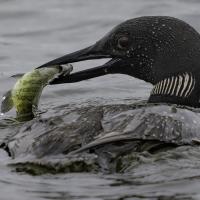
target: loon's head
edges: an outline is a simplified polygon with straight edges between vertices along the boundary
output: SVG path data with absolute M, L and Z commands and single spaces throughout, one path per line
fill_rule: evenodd
M 53 81 L 52 84 L 75 82 L 100 76 L 108 74 L 118 73 L 125 74 L 138 78 L 151 83 L 154 87 L 148 102 L 164 102 L 199 107 L 200 85 L 200 36 L 198 32 L 185 22 L 175 18 L 163 16 L 146 16 L 128 20 L 118 25 L 108 33 L 100 40 L 93 45 L 86 48 L 56 59 L 45 64 L 39 67 L 46 67 L 59 64 L 59 65 L 81 61 L 85 60 L 105 58 L 111 58 L 111 60 L 101 66 L 74 73 L 66 76 L 61 76 Z

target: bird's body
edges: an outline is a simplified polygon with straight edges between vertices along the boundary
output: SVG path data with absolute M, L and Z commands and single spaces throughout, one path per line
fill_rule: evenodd
M 59 65 L 92 59 L 111 58 L 111 60 L 100 66 L 82 71 L 66 75 L 62 75 L 52 81 L 51 84 L 71 83 L 85 80 L 109 74 L 113 74 L 117 73 L 129 75 L 136 78 L 141 79 L 152 84 L 153 88 L 147 103 L 155 103 L 159 105 L 148 108 L 144 106 L 138 109 L 126 105 L 119 107 L 112 107 L 107 110 L 105 108 L 98 110 L 92 107 L 92 111 L 87 113 L 88 108 L 78 113 L 80 116 L 77 120 L 77 124 L 73 128 L 74 122 L 70 124 L 68 133 L 65 126 L 60 129 L 61 134 L 60 139 L 53 133 L 55 137 L 52 141 L 50 135 L 44 134 L 45 138 L 40 142 L 36 141 L 32 148 L 36 148 L 38 143 L 41 150 L 46 148 L 45 143 L 50 148 L 61 147 L 59 153 L 68 152 L 80 148 L 88 129 L 89 135 L 93 134 L 91 143 L 85 146 L 80 150 L 97 149 L 101 144 L 104 153 L 107 145 L 112 148 L 118 141 L 127 141 L 131 143 L 131 148 L 135 145 L 142 144 L 135 141 L 155 141 L 163 143 L 171 143 L 179 145 L 186 144 L 193 144 L 193 141 L 200 141 L 199 128 L 199 112 L 186 108 L 178 108 L 174 111 L 170 104 L 176 104 L 195 108 L 200 106 L 200 34 L 188 24 L 181 20 L 172 17 L 160 16 L 146 16 L 125 21 L 114 28 L 101 39 L 93 45 L 81 50 L 66 55 L 49 62 L 38 68 L 48 67 L 52 65 Z M 71 148 L 69 144 L 70 139 L 63 141 L 65 132 L 75 143 Z M 83 122 L 77 130 L 77 125 L 81 120 L 83 116 Z M 115 148 L 119 153 L 119 148 L 116 144 Z M 115 149 L 109 149 L 108 154 Z M 162 107 L 163 102 L 168 104 Z M 129 111 L 123 110 L 126 106 Z M 68 119 L 71 117 L 65 117 L 62 119 Z M 91 120 L 85 120 L 88 116 Z M 123 147 L 119 146 L 123 153 Z M 55 128 L 57 134 L 57 128 L 57 124 Z M 79 140 L 73 139 L 78 137 Z M 76 112 L 75 108 L 72 112 Z M 55 131 L 51 128 L 51 132 Z M 97 139 L 94 138 L 98 135 Z
M 146 16 L 128 20 L 120 24 L 115 27 L 101 39 L 91 46 L 67 55 L 60 57 L 41 66 L 41 68 L 56 64 L 63 64 L 92 59 L 107 58 L 111 58 L 111 60 L 101 66 L 74 73 L 73 73 L 68 76 L 61 76 L 51 82 L 51 84 L 69 83 L 76 82 L 109 74 L 113 74 L 117 73 L 129 75 L 136 78 L 141 79 L 152 84 L 154 86 L 148 100 L 149 103 L 165 103 L 193 107 L 200 107 L 200 35 L 195 29 L 185 22 L 176 18 L 164 16 Z M 118 138 L 125 137 L 129 138 L 129 136 L 117 133 L 111 138 L 106 137 L 102 139 L 105 144 L 107 139 L 111 142 Z M 189 118 L 187 118 L 184 123 L 189 122 Z M 96 144 L 102 141 L 101 137 L 97 142 Z M 134 129 L 131 135 L 136 133 Z M 137 132 L 138 136 L 143 133 Z M 170 137 L 173 138 L 173 131 Z

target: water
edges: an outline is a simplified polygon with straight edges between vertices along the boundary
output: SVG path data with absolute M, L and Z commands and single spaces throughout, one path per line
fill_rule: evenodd
M 143 0 L 68 0 L 64 1 L 52 0 L 22 0 L 18 1 L 14 0 L 0 0 L 0 22 L 1 26 L 0 31 L 0 66 L 1 70 L 0 75 L 0 97 L 9 89 L 10 89 L 15 81 L 10 76 L 17 73 L 25 72 L 50 60 L 67 53 L 83 48 L 92 44 L 98 40 L 114 26 L 127 19 L 145 15 L 168 15 L 180 18 L 188 22 L 200 32 L 199 16 L 200 18 L 200 2 L 197 0 L 188 1 L 184 0 L 151 0 L 147 1 Z M 200 174 L 199 169 L 200 164 L 199 153 L 199 148 L 191 147 L 180 147 L 175 151 L 161 153 L 156 157 L 144 154 L 138 155 L 138 161 L 133 168 L 132 173 L 106 175 L 100 174 L 79 174 L 75 173 L 56 175 L 46 175 L 33 177 L 29 175 L 12 172 L 5 164 L 11 160 L 3 150 L 0 155 L 0 200 L 25 199 L 90 199 L 94 200 L 113 199 L 127 200 L 132 199 L 200 199 L 199 184 L 199 178 Z M 50 86 L 46 88 L 41 99 L 41 109 L 48 109 L 47 116 L 52 114 L 51 108 L 69 103 L 80 104 L 95 102 L 99 104 L 106 102 L 118 103 L 117 102 L 142 100 L 147 99 L 152 86 L 142 81 L 123 75 L 110 75 L 78 83 L 55 86 Z M 106 61 L 104 60 L 88 61 L 75 64 L 74 67 L 75 71 L 96 66 Z

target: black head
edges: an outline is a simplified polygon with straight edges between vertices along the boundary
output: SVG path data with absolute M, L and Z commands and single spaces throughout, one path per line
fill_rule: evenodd
M 47 67 L 52 65 L 72 63 L 84 60 L 104 58 L 111 58 L 110 61 L 101 66 L 79 72 L 69 75 L 60 77 L 52 82 L 52 84 L 75 82 L 108 74 L 117 73 L 126 74 L 149 82 L 155 85 L 160 83 L 160 87 L 169 87 L 155 90 L 152 94 L 150 101 L 154 102 L 157 96 L 166 96 L 169 100 L 166 102 L 172 102 L 170 96 L 174 96 L 182 99 L 181 95 L 187 97 L 186 103 L 185 100 L 181 104 L 188 104 L 188 92 L 191 88 L 189 83 L 197 79 L 200 70 L 200 35 L 190 26 L 186 23 L 175 18 L 162 16 L 146 16 L 125 21 L 113 29 L 100 40 L 91 46 L 73 53 L 64 56 L 49 62 L 40 67 Z M 174 81 L 174 90 L 178 90 L 173 95 L 170 86 L 170 77 L 175 77 L 171 82 Z M 186 73 L 189 77 L 188 86 L 184 86 L 184 80 L 186 80 Z M 180 91 L 181 86 L 184 91 Z

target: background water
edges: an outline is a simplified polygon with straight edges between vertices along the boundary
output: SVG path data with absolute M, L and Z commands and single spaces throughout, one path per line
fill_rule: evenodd
M 200 32 L 200 1 L 196 0 L 105 0 L 67 0 L 63 1 L 55 0 L 0 0 L 0 91 L 0 96 L 13 86 L 14 81 L 10 76 L 17 73 L 28 71 L 52 59 L 85 47 L 91 45 L 105 34 L 114 26 L 127 19 L 145 15 L 167 15 L 180 18 L 188 22 Z M 112 175 L 74 174 L 56 175 L 49 175 L 34 177 L 28 175 L 11 172 L 5 165 L 8 160 L 7 155 L 2 151 L 0 155 L 0 200 L 25 199 L 92 199 L 96 200 L 111 199 L 200 199 L 199 172 L 200 158 L 198 153 L 199 149 L 182 147 L 168 159 L 163 159 L 167 157 L 163 152 L 158 160 L 152 160 L 151 156 L 140 155 L 141 164 L 137 166 L 132 174 Z M 123 75 L 110 75 L 78 83 L 55 86 L 48 86 L 45 90 L 41 99 L 41 108 L 48 108 L 68 103 L 80 103 L 94 101 L 102 102 L 106 101 L 114 103 L 126 99 L 130 99 L 134 101 L 140 99 L 147 99 L 151 86 L 145 82 Z M 104 60 L 88 61 L 80 63 L 74 64 L 74 71 L 95 66 L 105 62 Z

